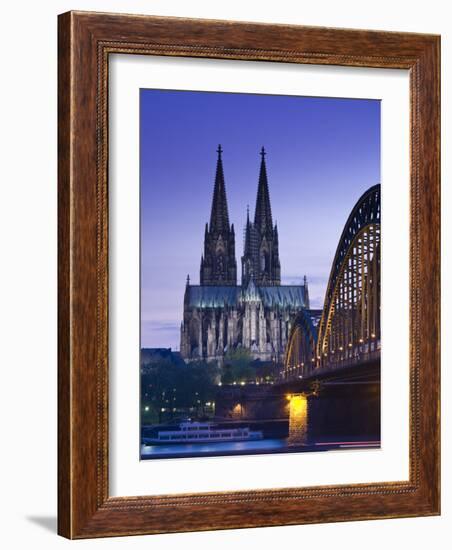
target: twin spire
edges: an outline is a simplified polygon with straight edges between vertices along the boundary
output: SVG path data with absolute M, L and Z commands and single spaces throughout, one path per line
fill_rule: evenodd
M 209 230 L 219 232 L 229 229 L 229 219 L 224 177 L 222 158 L 223 148 L 219 145 L 217 149 L 218 155 L 213 196 Z M 263 232 L 268 228 L 273 228 L 271 206 L 268 185 L 265 158 L 266 152 L 263 146 L 260 153 L 261 157 L 261 161 L 257 196 L 254 220 L 254 224 Z M 247 207 L 247 220 L 249 217 L 249 204 Z
M 248 208 L 245 235 L 245 247 L 242 259 L 242 284 L 247 284 L 252 277 L 257 285 L 280 285 L 280 273 L 277 228 L 273 226 L 265 160 L 266 153 L 263 146 L 260 153 L 261 159 L 254 223 L 250 223 Z M 233 286 L 237 285 L 235 250 L 235 241 L 234 226 L 229 224 L 229 219 L 222 160 L 222 149 L 220 144 L 217 150 L 218 155 L 210 220 L 210 224 L 206 226 L 204 246 L 204 253 L 201 259 L 200 280 L 201 285 L 210 285 Z

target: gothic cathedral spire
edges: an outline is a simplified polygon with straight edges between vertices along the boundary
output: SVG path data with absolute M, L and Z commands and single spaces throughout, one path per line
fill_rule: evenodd
M 266 153 L 263 146 L 260 153 L 261 157 L 261 163 L 260 168 L 258 188 L 255 211 L 254 224 L 261 234 L 266 233 L 273 229 L 271 207 L 269 194 L 265 158 Z
M 281 284 L 279 255 L 278 234 L 277 227 L 273 225 L 265 158 L 266 153 L 263 146 L 261 152 L 261 161 L 254 219 L 254 224 L 247 219 L 245 233 L 244 254 L 242 258 L 242 285 L 247 286 L 251 278 L 259 286 L 277 286 Z
M 237 284 L 237 271 L 235 255 L 235 241 L 234 226 L 229 224 L 229 219 L 224 176 L 222 158 L 222 149 L 220 144 L 217 150 L 218 155 L 212 204 L 210 220 L 210 224 L 205 226 L 204 253 L 201 259 L 200 274 L 200 285 L 234 286 Z
M 227 203 L 222 160 L 222 149 L 220 144 L 217 150 L 218 155 L 214 189 L 210 221 L 210 231 L 220 232 L 229 230 L 229 220 Z

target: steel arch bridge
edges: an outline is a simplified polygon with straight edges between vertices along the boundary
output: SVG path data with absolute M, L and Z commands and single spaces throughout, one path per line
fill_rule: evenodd
M 317 331 L 310 316 L 305 310 L 299 313 L 294 322 L 291 332 L 286 353 L 286 358 L 284 372 L 284 378 L 304 377 L 311 373 L 315 369 L 316 359 Z
M 340 239 L 333 262 L 326 293 L 323 311 L 317 328 L 310 325 L 306 318 L 307 313 L 298 317 L 291 332 L 287 349 L 283 375 L 284 379 L 302 378 L 306 376 L 314 376 L 318 373 L 356 364 L 360 364 L 379 358 L 380 348 L 380 184 L 367 190 L 360 198 L 349 215 Z

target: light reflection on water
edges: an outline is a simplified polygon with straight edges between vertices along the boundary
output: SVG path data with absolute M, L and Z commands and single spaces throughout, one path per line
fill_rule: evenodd
M 290 436 L 286 439 L 267 439 L 251 441 L 205 443 L 190 444 L 186 443 L 166 445 L 141 445 L 141 459 L 210 456 L 241 455 L 247 454 L 292 452 L 327 451 L 342 449 L 380 449 L 380 440 L 368 440 L 362 437 L 350 437 L 329 439 L 301 444 L 294 444 Z
M 287 441 L 284 439 L 265 439 L 263 440 L 228 442 L 202 443 L 190 444 L 184 443 L 178 444 L 149 446 L 141 445 L 141 452 L 142 458 L 163 455 L 200 455 L 209 453 L 232 453 L 242 453 L 245 451 L 254 451 L 275 450 L 287 448 Z

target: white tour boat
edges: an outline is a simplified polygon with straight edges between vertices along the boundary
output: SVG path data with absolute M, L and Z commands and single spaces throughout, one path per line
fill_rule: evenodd
M 217 428 L 213 423 L 207 422 L 181 422 L 178 430 L 159 430 L 156 437 L 144 437 L 142 442 L 146 445 L 182 443 L 230 442 L 259 440 L 263 438 L 262 431 L 252 431 L 247 427 L 223 428 Z

